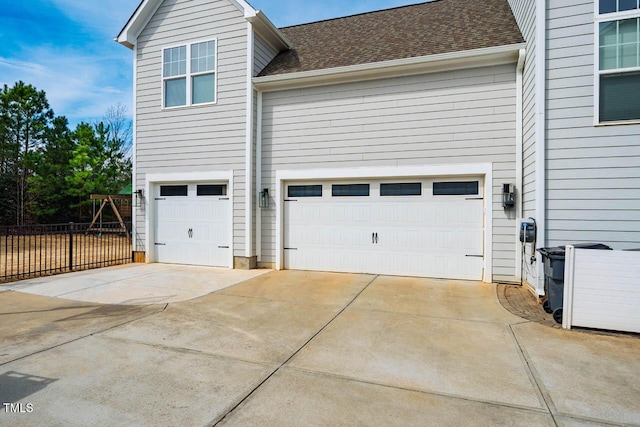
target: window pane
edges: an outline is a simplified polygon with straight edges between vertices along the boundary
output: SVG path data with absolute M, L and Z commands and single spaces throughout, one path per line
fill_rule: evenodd
M 293 198 L 298 197 L 322 197 L 322 185 L 297 185 L 293 186 L 288 186 L 288 197 Z
M 618 21 L 601 22 L 599 26 L 600 34 L 600 46 L 616 45 L 618 38 L 617 29 L 618 25 Z
M 380 196 L 413 196 L 422 194 L 421 189 L 422 186 L 421 183 L 400 183 L 396 184 L 381 184 L 380 189 Z
M 433 195 L 479 195 L 479 181 L 472 181 L 470 182 L 433 182 Z
M 170 107 L 181 106 L 186 105 L 186 78 L 182 78 L 178 79 L 169 80 L 165 81 L 165 107 Z
M 370 192 L 370 188 L 369 184 L 351 184 L 349 185 L 332 185 L 332 196 L 336 197 L 351 196 L 369 196 Z
M 191 47 L 191 73 L 198 73 L 210 71 L 215 71 L 215 42 L 194 43 Z
M 640 72 L 629 73 L 600 76 L 600 122 L 610 121 L 633 120 L 640 119 L 640 92 Z
M 617 0 L 598 0 L 600 1 L 600 5 L 599 10 L 600 14 L 616 12 L 617 10 Z
M 169 77 L 186 74 L 186 49 L 185 45 L 180 47 L 164 49 L 163 66 L 163 73 L 164 77 Z
M 620 54 L 619 52 L 620 65 L 619 63 L 620 68 L 634 67 L 638 67 L 638 55 L 637 53 L 638 45 L 636 42 L 631 44 L 627 44 L 620 46 Z
M 633 10 L 638 8 L 637 0 L 619 0 L 618 12 L 619 11 Z
M 618 43 L 622 44 L 623 43 L 638 42 L 638 19 L 628 19 L 619 21 L 619 32 Z
M 160 195 L 164 197 L 183 196 L 187 196 L 188 192 L 188 185 L 169 185 L 165 186 L 160 186 Z
M 600 48 L 600 70 L 606 70 L 618 68 L 617 65 L 617 46 L 609 46 Z
M 206 75 L 194 76 L 192 79 L 192 103 L 197 104 L 211 102 L 215 101 L 215 74 L 208 74 Z
M 227 194 L 227 185 L 197 185 L 197 196 L 223 196 Z

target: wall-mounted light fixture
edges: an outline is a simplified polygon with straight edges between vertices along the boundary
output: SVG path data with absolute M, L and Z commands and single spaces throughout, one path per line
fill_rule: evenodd
M 135 199 L 134 206 L 139 208 L 143 199 L 143 192 L 142 188 L 137 190 L 132 193 L 135 195 Z
M 502 204 L 504 209 L 511 209 L 515 207 L 515 185 L 511 184 L 503 184 Z
M 268 188 L 264 188 L 259 194 L 259 207 L 262 208 L 268 208 L 269 206 L 269 192 Z

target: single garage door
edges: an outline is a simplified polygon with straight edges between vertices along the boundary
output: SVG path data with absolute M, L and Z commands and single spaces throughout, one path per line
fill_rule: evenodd
M 230 200 L 227 194 L 227 184 L 209 183 L 193 183 L 173 184 L 161 185 L 156 186 L 155 208 L 156 216 L 155 245 L 157 262 L 168 263 L 228 267 L 230 263 L 230 238 L 231 234 L 230 207 Z
M 284 258 L 285 268 L 296 269 L 477 280 L 483 280 L 484 223 L 483 178 L 466 178 L 407 179 L 399 180 L 364 180 L 356 182 L 288 182 L 285 191 Z

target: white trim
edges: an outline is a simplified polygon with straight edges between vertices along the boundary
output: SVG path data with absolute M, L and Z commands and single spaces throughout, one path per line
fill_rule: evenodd
M 149 0 L 144 0 L 138 7 L 118 35 L 114 40 L 123 45 L 131 49 L 136 45 L 137 39 L 144 29 L 148 24 L 162 4 L 162 1 L 158 1 L 154 4 Z
M 575 263 L 575 247 L 571 245 L 566 245 L 565 262 L 564 284 L 563 297 L 563 316 L 562 327 L 565 329 L 571 329 L 572 325 L 572 315 L 574 291 Z
M 521 218 L 523 211 L 523 155 L 523 76 L 526 54 L 526 49 L 520 49 L 519 53 L 519 57 L 516 69 L 516 194 L 516 218 Z M 522 257 L 521 244 L 519 240 L 519 234 L 517 231 L 515 237 L 516 248 L 515 277 L 520 280 L 522 279 L 521 275 L 522 267 Z
M 138 189 L 137 178 L 137 65 L 138 47 L 136 44 L 133 48 L 133 77 L 132 90 L 133 94 L 132 119 L 132 193 Z M 132 251 L 137 251 L 137 218 L 138 208 L 136 207 L 136 203 L 131 203 L 132 213 L 131 221 L 132 237 Z M 144 199 L 149 195 L 145 194 L 141 196 L 132 194 L 132 199 L 135 199 L 138 204 L 144 203 Z
M 161 0 L 144 0 L 136 9 L 118 35 L 114 40 L 127 47 L 133 48 L 138 37 L 163 3 Z M 248 19 L 255 17 L 257 12 L 251 5 L 244 0 L 229 0 L 229 2 L 241 12 L 247 20 Z
M 640 67 L 616 68 L 617 69 L 600 70 L 600 23 L 605 22 L 618 21 L 626 19 L 640 18 L 640 9 L 604 14 L 599 14 L 599 0 L 594 1 L 594 70 L 594 113 L 593 122 L 594 126 L 620 125 L 627 124 L 636 124 L 640 122 L 640 119 L 636 119 L 616 121 L 601 121 L 599 105 L 600 103 L 600 75 L 616 74 L 629 73 L 640 71 Z
M 246 114 L 246 135 L 245 158 L 245 256 L 248 258 L 252 256 L 252 248 L 253 240 L 252 236 L 253 224 L 253 188 L 252 184 L 253 178 L 253 166 L 252 162 L 253 158 L 252 152 L 253 142 L 253 87 L 252 82 L 254 59 L 254 36 L 252 24 L 247 21 L 247 71 Z
M 268 91 L 280 90 L 286 88 L 296 88 L 332 84 L 353 81 L 358 81 L 449 70 L 512 63 L 517 61 L 519 50 L 525 47 L 524 43 L 511 45 L 485 48 L 394 60 L 340 67 L 259 77 L 253 79 L 254 84 L 259 90 Z
M 485 231 L 484 248 L 484 267 L 483 282 L 492 283 L 493 212 L 493 167 L 491 163 L 472 163 L 470 164 L 433 165 L 397 167 L 376 167 L 324 169 L 276 170 L 276 192 L 275 196 L 276 210 L 276 252 L 275 267 L 278 271 L 283 268 L 283 219 L 284 187 L 285 181 L 314 179 L 323 180 L 358 179 L 398 178 L 409 177 L 452 176 L 475 176 L 480 175 L 484 176 L 484 227 Z
M 218 102 L 218 37 L 213 38 L 193 40 L 161 47 L 161 110 L 172 110 L 188 108 L 194 108 L 211 105 L 216 105 Z M 205 72 L 191 73 L 191 47 L 195 44 L 211 42 L 212 40 L 215 44 L 214 70 Z M 164 58 L 165 50 L 184 46 L 186 50 L 186 75 L 172 76 L 165 79 L 164 72 Z M 195 104 L 193 103 L 192 84 L 192 77 L 210 74 L 214 74 L 214 101 Z M 186 90 L 186 104 L 170 107 L 165 107 L 165 81 L 178 79 L 185 78 Z
M 230 221 L 229 228 L 230 256 L 228 262 L 228 267 L 233 269 L 233 256 L 234 252 L 233 237 L 233 218 L 234 192 L 233 179 L 234 173 L 232 169 L 228 171 L 194 172 L 164 173 L 155 173 L 146 175 L 145 193 L 145 210 L 146 214 L 145 219 L 146 236 L 145 243 L 147 250 L 146 263 L 154 263 L 156 259 L 156 254 L 154 241 L 155 235 L 155 189 L 156 185 L 165 183 L 188 182 L 227 181 L 227 194 L 230 200 L 229 207 L 229 213 Z
M 536 248 L 546 246 L 546 143 L 545 139 L 546 119 L 546 0 L 537 0 L 536 9 L 536 84 L 535 100 L 536 104 L 536 120 L 535 125 L 536 143 L 535 173 L 536 189 L 535 193 L 536 203 L 535 211 L 537 230 Z M 544 277 L 543 264 L 537 256 L 536 269 L 537 273 L 536 282 L 533 284 L 538 295 L 544 295 Z
M 262 189 L 262 120 L 263 98 L 263 93 L 260 91 L 257 92 L 257 118 L 256 141 L 256 253 L 258 262 L 262 261 L 262 209 L 258 208 L 259 200 L 259 193 Z

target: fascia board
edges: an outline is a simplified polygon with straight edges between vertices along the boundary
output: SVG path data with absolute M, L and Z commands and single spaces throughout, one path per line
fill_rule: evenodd
M 269 19 L 265 14 L 259 10 L 255 12 L 254 16 L 247 17 L 247 20 L 253 25 L 256 32 L 257 32 L 275 48 L 281 51 L 292 48 L 292 45 L 288 39 L 282 33 Z
M 326 85 L 333 84 L 427 73 L 510 63 L 517 63 L 519 55 L 519 50 L 527 46 L 523 43 L 493 47 L 418 57 L 341 67 L 260 77 L 253 78 L 254 87 L 258 90 L 266 92 L 287 89 Z

